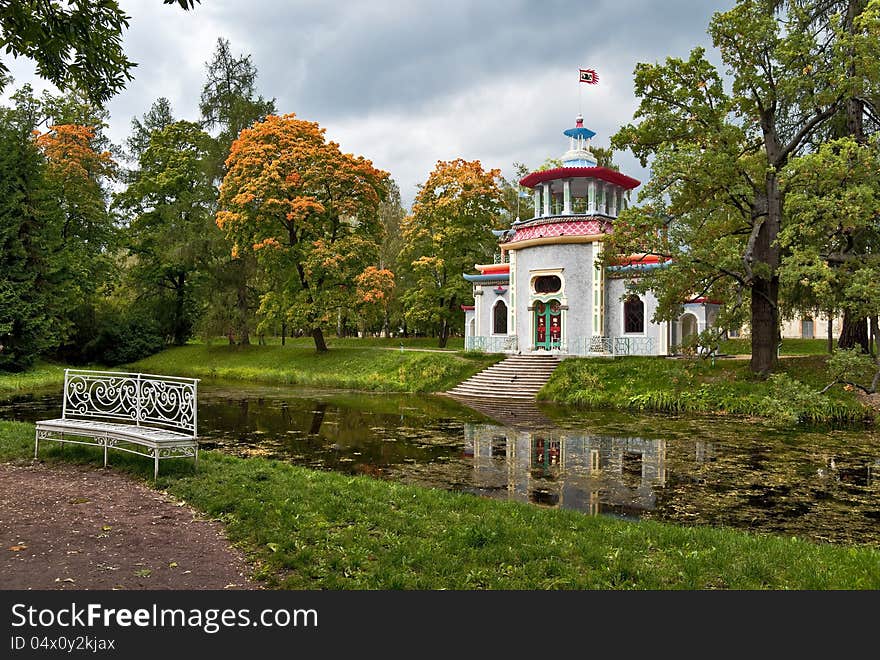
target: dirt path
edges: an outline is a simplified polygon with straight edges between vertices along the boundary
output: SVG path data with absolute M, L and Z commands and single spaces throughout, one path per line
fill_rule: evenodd
M 91 466 L 31 464 L 0 464 L 0 589 L 249 589 L 260 588 L 246 577 L 251 573 L 241 553 L 230 547 L 220 524 L 203 518 L 198 512 L 164 494 L 113 471 Z

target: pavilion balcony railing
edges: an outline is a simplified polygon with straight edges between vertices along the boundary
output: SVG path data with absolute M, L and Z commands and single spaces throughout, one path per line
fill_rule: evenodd
M 505 264 L 510 262 L 510 257 L 509 252 L 502 253 L 494 253 L 494 264 Z
M 469 336 L 465 338 L 465 351 L 475 351 L 489 353 L 497 353 L 516 352 L 518 345 L 517 336 Z
M 568 339 L 562 348 L 563 352 L 574 355 L 594 356 L 598 355 L 611 356 L 627 356 L 631 355 L 648 356 L 656 355 L 656 347 L 654 337 L 612 337 L 592 336 L 590 337 L 573 337 Z

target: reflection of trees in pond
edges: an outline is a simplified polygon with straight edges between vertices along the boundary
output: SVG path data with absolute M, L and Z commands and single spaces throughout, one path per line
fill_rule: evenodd
M 319 401 L 313 411 L 310 427 L 308 431 L 309 435 L 319 435 L 323 423 L 327 408 L 327 404 Z

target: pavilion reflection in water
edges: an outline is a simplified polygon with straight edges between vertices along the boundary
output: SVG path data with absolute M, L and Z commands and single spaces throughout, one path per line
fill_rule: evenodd
M 664 486 L 666 481 L 666 440 L 658 439 L 608 437 L 561 429 L 534 430 L 483 424 L 465 424 L 465 455 L 472 457 L 474 469 L 473 487 L 482 493 L 552 507 L 576 509 L 593 514 L 606 513 L 621 515 L 635 515 L 654 508 L 656 501 L 655 489 Z

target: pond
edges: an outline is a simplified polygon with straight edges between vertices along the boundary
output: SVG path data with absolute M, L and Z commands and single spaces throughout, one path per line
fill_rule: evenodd
M 359 393 L 231 384 L 201 384 L 199 395 L 199 434 L 204 446 L 243 456 L 266 456 L 317 469 L 330 470 L 531 503 L 537 506 L 571 508 L 589 514 L 735 528 L 809 538 L 818 541 L 880 545 L 880 434 L 875 430 L 834 430 L 778 431 L 757 423 L 716 418 L 674 418 L 669 416 L 577 411 L 548 405 L 510 401 L 474 409 L 445 397 Z M 30 421 L 60 416 L 60 396 L 56 392 L 26 395 L 0 402 L 0 418 Z

